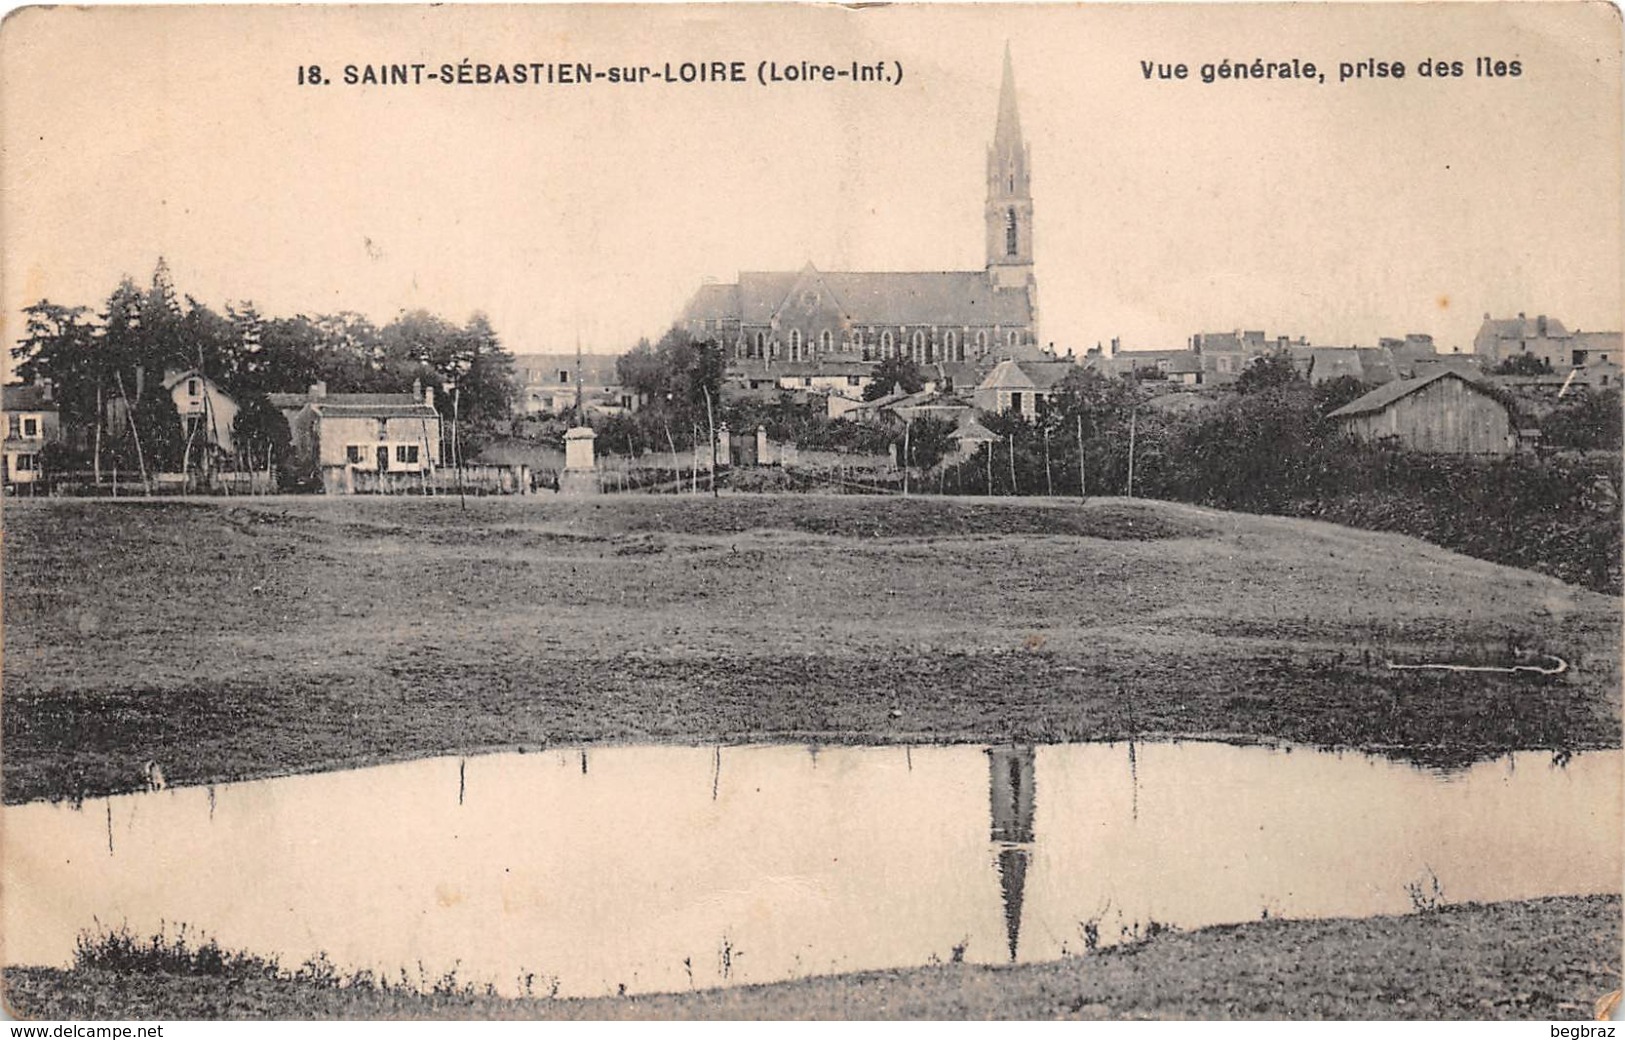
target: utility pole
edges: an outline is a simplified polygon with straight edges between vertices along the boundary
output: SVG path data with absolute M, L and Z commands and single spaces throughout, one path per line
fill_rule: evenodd
M 712 493 L 714 498 L 719 497 L 717 482 L 718 448 L 712 404 L 708 386 L 702 383 L 702 391 L 704 392 L 707 410 L 711 452 L 711 467 L 710 480 Z
M 903 444 L 903 496 L 908 496 L 910 488 L 909 481 L 910 451 L 910 443 L 912 419 L 910 417 L 905 423 L 905 438 Z
M 452 450 L 460 505 L 460 509 L 466 510 L 466 500 L 463 480 L 462 463 L 458 433 L 458 427 L 460 407 L 460 382 L 454 382 L 452 386 L 454 411 L 452 429 Z
M 1086 498 L 1086 488 L 1084 444 L 1081 413 L 1077 418 L 1077 429 L 1078 461 L 1080 480 L 1080 498 Z
M 1007 436 L 1009 455 L 1009 465 L 1012 484 L 1011 495 L 1019 495 L 1019 489 L 1017 481 L 1014 455 L 1013 436 L 1013 432 Z
M 1127 480 L 1127 497 L 1134 498 L 1133 484 L 1134 480 L 1135 448 L 1135 438 L 1137 411 L 1137 405 L 1131 411 L 1130 438 Z
M 1045 458 L 1046 494 L 1052 497 L 1054 492 L 1051 468 L 1050 435 L 1049 427 L 1046 421 L 1043 431 Z

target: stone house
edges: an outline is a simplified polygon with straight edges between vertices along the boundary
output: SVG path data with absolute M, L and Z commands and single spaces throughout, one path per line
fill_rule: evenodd
M 43 476 L 42 455 L 46 445 L 62 440 L 59 406 L 55 400 L 52 383 L 42 379 L 38 384 L 1 387 L 6 427 L 3 450 L 3 483 L 9 487 L 33 484 Z

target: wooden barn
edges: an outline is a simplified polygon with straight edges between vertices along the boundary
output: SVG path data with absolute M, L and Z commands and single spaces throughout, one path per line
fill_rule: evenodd
M 1508 405 L 1483 386 L 1453 370 L 1441 370 L 1423 377 L 1391 381 L 1329 414 L 1356 438 L 1370 442 L 1394 437 L 1403 448 L 1420 452 L 1456 454 L 1509 454 L 1517 450 L 1517 425 Z

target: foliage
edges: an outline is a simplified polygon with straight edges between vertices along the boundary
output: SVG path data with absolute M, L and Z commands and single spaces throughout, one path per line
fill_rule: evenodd
M 1507 356 L 1490 370 L 1494 374 L 1520 376 L 1536 376 L 1553 373 L 1553 369 L 1549 361 L 1542 357 L 1527 353 L 1520 353 Z
M 127 436 L 127 421 L 115 413 L 116 429 L 110 429 L 107 403 L 126 395 L 134 400 L 145 452 L 147 436 L 155 438 L 150 453 L 167 466 L 172 455 L 168 431 L 157 424 L 165 407 L 136 388 L 156 387 L 167 371 L 196 369 L 242 403 L 270 392 L 302 392 L 320 381 L 332 392 L 406 393 L 417 381 L 434 388 L 441 412 L 450 415 L 454 388 L 465 455 L 488 437 L 495 423 L 509 416 L 517 389 L 512 359 L 483 313 L 476 313 L 462 326 L 421 310 L 403 313 L 381 328 L 354 312 L 269 318 L 250 302 L 226 306 L 224 315 L 175 290 L 167 265 L 160 259 L 145 290 L 127 276 L 111 291 L 96 322 L 85 308 L 41 300 L 27 308 L 25 334 L 12 349 L 16 373 L 27 383 L 50 377 L 57 385 L 64 425 L 100 431 L 113 452 Z M 132 444 L 125 444 L 129 458 L 118 455 L 119 464 L 137 465 Z
M 907 461 L 910 466 L 927 471 L 934 469 L 941 461 L 955 451 L 957 444 L 953 436 L 957 424 L 947 420 L 928 416 L 908 422 L 906 430 Z
M 875 367 L 870 384 L 864 388 L 863 397 L 864 401 L 874 401 L 891 394 L 898 386 L 906 393 L 915 393 L 923 389 L 925 380 L 917 364 L 907 356 L 897 355 L 884 358 Z
M 1268 390 L 1302 381 L 1289 353 L 1279 350 L 1257 358 L 1242 371 L 1235 384 L 1236 391 L 1244 395 Z
M 239 467 L 246 469 L 257 469 L 269 466 L 276 468 L 284 481 L 292 479 L 292 436 L 287 419 L 264 394 L 254 394 L 243 398 L 233 424 L 233 443 L 238 456 Z
M 1621 394 L 1618 389 L 1600 390 L 1581 388 L 1573 397 L 1563 402 L 1540 422 L 1541 442 L 1544 447 L 1578 450 L 1602 450 L 1619 451 L 1622 446 Z

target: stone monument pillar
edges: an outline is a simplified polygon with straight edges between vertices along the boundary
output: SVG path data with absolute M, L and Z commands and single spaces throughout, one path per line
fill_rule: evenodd
M 731 438 L 729 429 L 726 423 L 722 423 L 717 430 L 718 443 L 717 448 L 717 464 L 719 468 L 731 467 L 732 462 L 731 449 Z
M 761 466 L 767 466 L 772 464 L 769 441 L 765 426 L 759 425 L 756 431 L 756 465 Z
M 571 495 L 597 494 L 601 491 L 596 470 L 594 447 L 595 433 L 590 427 L 573 427 L 565 433 L 565 466 L 559 477 L 560 493 Z

